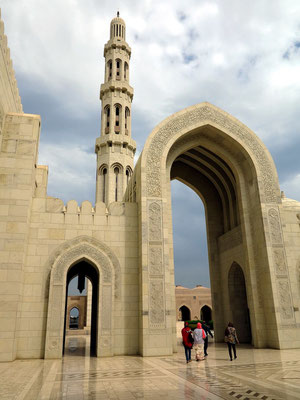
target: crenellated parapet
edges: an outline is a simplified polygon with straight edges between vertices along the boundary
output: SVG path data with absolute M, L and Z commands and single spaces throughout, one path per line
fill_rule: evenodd
M 7 42 L 7 38 L 4 32 L 4 24 L 1 18 L 1 8 L 0 11 L 0 71 L 1 75 L 0 88 L 0 114 L 2 114 L 10 112 L 23 113 L 23 110 L 16 79 L 12 61 L 10 55 L 10 50 Z
M 43 220 L 57 224 L 65 224 L 74 226 L 79 225 L 93 226 L 94 225 L 108 225 L 111 217 L 131 216 L 135 217 L 137 211 L 136 204 L 124 202 L 113 202 L 108 207 L 102 202 L 98 202 L 94 205 L 89 201 L 84 201 L 80 204 L 75 200 L 70 200 L 65 205 L 62 199 L 50 197 L 44 198 L 36 198 L 33 199 L 32 211 L 33 213 L 33 222 L 37 222 Z M 50 217 L 45 217 L 46 214 Z

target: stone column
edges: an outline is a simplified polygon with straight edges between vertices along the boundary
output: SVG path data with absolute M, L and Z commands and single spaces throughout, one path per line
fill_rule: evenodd
M 89 328 L 90 330 L 91 324 L 91 319 L 92 301 L 92 285 L 89 279 L 87 279 L 87 301 L 86 318 L 86 328 Z

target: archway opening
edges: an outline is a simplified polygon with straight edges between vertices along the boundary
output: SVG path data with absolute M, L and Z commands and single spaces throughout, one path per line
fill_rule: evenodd
M 81 260 L 68 269 L 66 286 L 67 288 L 66 294 L 64 331 L 63 346 L 63 354 L 86 355 L 97 356 L 97 341 L 98 309 L 99 287 L 99 276 L 97 270 L 92 264 L 85 260 Z M 71 326 L 72 309 L 75 315 L 75 309 L 78 309 L 76 335 L 73 334 Z
M 73 307 L 70 311 L 69 316 L 69 329 L 78 329 L 79 327 L 79 317 L 80 313 L 78 308 L 77 307 Z
M 191 312 L 189 308 L 186 306 L 184 305 L 180 307 L 179 310 L 181 314 L 181 321 L 187 321 L 191 319 Z
M 231 266 L 229 271 L 228 278 L 228 286 L 229 292 L 230 306 L 232 314 L 233 323 L 238 333 L 238 338 L 241 343 L 251 343 L 252 338 L 251 331 L 250 317 L 247 299 L 246 285 L 243 271 L 239 264 L 234 262 Z
M 206 305 L 205 305 L 201 308 L 200 313 L 200 319 L 203 321 L 207 322 L 211 322 L 212 320 L 212 311 L 210 307 Z
M 189 223 L 189 229 L 191 233 L 199 223 L 201 212 L 203 217 L 202 222 L 201 234 L 194 234 L 190 243 L 194 242 L 193 246 L 206 252 L 208 259 L 207 263 L 199 262 L 194 268 L 200 270 L 204 267 L 208 276 L 206 285 L 211 291 L 211 299 L 207 301 L 203 299 L 198 302 L 196 312 L 192 311 L 193 316 L 199 314 L 200 304 L 212 304 L 212 309 L 205 308 L 199 317 L 211 321 L 213 312 L 213 321 L 216 341 L 224 341 L 224 330 L 230 318 L 232 305 L 226 296 L 228 259 L 231 264 L 237 256 L 247 257 L 244 253 L 240 212 L 241 202 L 239 198 L 241 190 L 233 159 L 228 157 L 228 152 L 224 144 L 220 147 L 218 143 L 224 139 L 219 131 L 211 127 L 204 127 L 199 135 L 192 135 L 190 140 L 188 136 L 180 139 L 170 148 L 167 160 L 167 168 L 170 174 L 168 178 L 172 181 L 179 181 L 191 189 L 199 204 L 194 209 L 190 209 L 190 200 L 186 198 L 180 217 L 184 226 L 186 215 L 190 214 Z M 176 271 L 176 234 L 174 224 L 170 229 L 173 234 L 175 273 Z M 185 265 L 184 272 L 188 277 L 189 265 Z M 192 250 L 188 249 L 188 253 L 186 257 L 187 264 Z M 207 247 L 200 243 L 207 240 Z M 204 207 L 202 212 L 200 205 L 202 200 Z M 172 209 L 173 223 L 176 218 Z M 186 256 L 183 250 L 180 255 Z M 185 195 L 190 196 L 186 190 Z M 206 139 L 202 140 L 202 134 Z M 249 168 L 247 173 L 251 173 Z M 202 286 L 204 282 L 199 282 Z M 236 286 L 234 290 L 239 290 Z

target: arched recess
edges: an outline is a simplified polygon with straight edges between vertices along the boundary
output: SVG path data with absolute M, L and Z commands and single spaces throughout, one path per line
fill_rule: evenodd
M 123 188 L 124 180 L 124 170 L 122 165 L 118 163 L 113 163 L 111 166 L 111 172 L 112 170 L 111 176 L 113 176 L 114 181 L 112 185 L 114 192 L 114 201 L 121 201 L 122 199 Z
M 181 321 L 186 321 L 191 320 L 191 311 L 187 306 L 183 305 L 179 308 L 179 310 L 181 314 Z
M 99 315 L 97 325 L 97 346 L 96 350 L 97 356 L 111 356 L 114 354 L 113 347 L 114 346 L 113 335 L 114 310 L 116 305 L 121 300 L 121 278 L 119 261 L 111 249 L 106 245 L 95 239 L 84 236 L 80 236 L 63 244 L 50 256 L 46 266 L 46 270 L 50 271 L 49 293 L 47 319 L 45 351 L 45 358 L 61 358 L 63 350 L 64 324 L 65 318 L 65 306 L 67 279 L 68 270 L 80 262 L 86 262 L 93 265 L 99 276 L 99 288 L 98 305 Z
M 231 266 L 228 275 L 228 287 L 229 291 L 230 307 L 233 318 L 233 323 L 238 333 L 238 338 L 241 343 L 251 343 L 251 327 L 249 311 L 247 299 L 246 285 L 245 280 L 244 274 L 242 268 L 238 264 L 234 262 Z
M 80 318 L 82 314 L 82 309 L 81 311 L 80 307 L 72 305 L 71 307 L 68 307 L 68 310 L 66 314 L 67 322 L 67 329 L 80 329 Z M 77 311 L 76 322 L 76 326 L 72 326 L 73 323 L 72 318 L 74 318 L 71 314 L 73 310 Z
M 149 136 L 135 170 L 134 175 L 139 181 L 137 185 L 137 201 L 139 202 L 141 235 L 140 262 L 143 267 L 141 291 L 141 299 L 148 298 L 142 303 L 147 314 L 143 320 L 143 334 L 147 335 L 148 330 L 161 336 L 161 343 L 171 343 L 172 327 L 174 332 L 175 317 L 176 313 L 173 257 L 172 214 L 170 183 L 171 179 L 178 179 L 193 189 L 201 198 L 205 206 L 212 296 L 217 341 L 222 341 L 228 317 L 227 259 L 228 253 L 233 258 L 241 257 L 244 266 L 254 346 L 259 347 L 280 347 L 278 329 L 271 328 L 286 320 L 295 325 L 295 320 L 291 298 L 289 276 L 286 277 L 287 294 L 283 293 L 280 277 L 274 276 L 274 264 L 272 254 L 278 245 L 284 246 L 279 210 L 281 201 L 277 173 L 272 159 L 267 149 L 254 133 L 233 117 L 208 103 L 202 103 L 181 111 L 169 117 L 156 127 Z M 158 353 L 147 342 L 142 340 L 141 353 L 149 355 Z M 161 354 L 171 354 L 171 347 L 160 348 Z M 176 349 L 176 338 L 173 334 L 173 348 Z M 162 273 L 157 277 L 157 269 Z
M 97 192 L 98 192 L 100 196 L 99 197 L 104 204 L 106 201 L 107 194 L 108 178 L 107 171 L 108 173 L 108 167 L 106 164 L 102 164 L 99 168 L 99 173 L 100 177 L 99 178 L 97 181 L 98 186 L 97 188 Z
M 212 320 L 212 308 L 207 305 L 205 305 L 201 307 L 200 312 L 200 319 L 203 321 L 208 322 Z

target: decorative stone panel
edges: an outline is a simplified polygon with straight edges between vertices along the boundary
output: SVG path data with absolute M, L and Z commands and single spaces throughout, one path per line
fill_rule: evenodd
M 274 262 L 276 282 L 281 320 L 286 323 L 287 320 L 290 320 L 290 322 L 294 323 L 294 311 L 291 293 L 291 289 L 289 280 L 289 276 L 287 267 L 286 256 L 284 248 L 283 236 L 282 231 L 280 220 L 279 210 L 273 207 L 268 210 L 268 219 L 272 249 L 272 257 Z
M 156 280 L 151 278 L 149 287 L 150 297 L 150 328 L 163 328 L 165 325 L 165 314 L 164 293 L 164 282 L 160 279 Z
M 159 275 L 163 274 L 163 266 L 162 261 L 163 263 L 162 254 L 162 247 L 160 246 L 149 246 L 149 271 L 150 275 Z
M 149 241 L 160 241 L 162 238 L 162 215 L 161 205 L 157 202 L 151 202 L 149 205 L 149 210 L 148 208 L 149 216 Z

